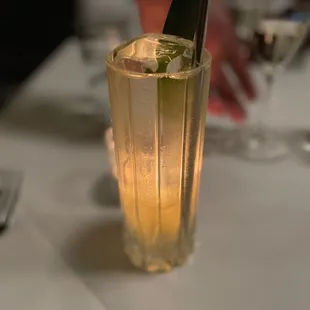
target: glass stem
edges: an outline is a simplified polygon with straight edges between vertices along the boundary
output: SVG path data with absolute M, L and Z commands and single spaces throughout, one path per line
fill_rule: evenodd
M 258 114 L 257 123 L 256 125 L 259 130 L 263 130 L 266 126 L 266 122 L 268 115 L 270 111 L 270 106 L 272 97 L 272 93 L 274 84 L 275 76 L 275 68 L 266 68 L 264 71 L 264 77 L 266 84 L 266 91 Z

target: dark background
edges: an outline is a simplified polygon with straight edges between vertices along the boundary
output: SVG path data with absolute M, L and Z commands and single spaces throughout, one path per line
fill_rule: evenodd
M 74 17 L 75 13 L 74 6 L 74 0 L 54 0 L 50 1 L 40 0 L 0 0 L 0 38 L 1 42 L 0 49 L 0 85 L 14 84 L 18 84 L 24 80 L 65 38 L 74 32 Z

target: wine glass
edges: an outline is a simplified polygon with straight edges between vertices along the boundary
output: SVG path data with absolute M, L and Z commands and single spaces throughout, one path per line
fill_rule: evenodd
M 83 101 L 85 114 L 97 115 L 104 121 L 106 125 L 110 125 L 110 113 L 105 62 L 105 56 L 113 50 L 117 46 L 140 33 L 139 27 L 137 23 L 137 13 L 134 6 L 129 6 L 126 0 L 117 0 L 111 3 L 103 0 L 90 0 L 88 1 L 78 0 L 77 5 L 76 32 L 79 42 L 81 54 L 87 86 L 87 93 Z
M 281 134 L 267 125 L 266 120 L 270 106 L 273 87 L 276 76 L 282 73 L 290 62 L 306 38 L 308 27 L 308 23 L 283 19 L 271 18 L 262 14 L 260 19 L 256 24 L 253 33 L 252 49 L 254 62 L 253 71 L 256 77 L 260 77 L 260 81 L 264 85 L 263 96 L 261 97 L 260 110 L 254 123 L 249 123 L 243 126 L 239 131 L 239 139 L 236 153 L 241 157 L 245 159 L 257 161 L 271 161 L 283 158 L 288 152 L 287 144 Z
M 303 130 L 299 130 L 289 135 L 287 140 L 292 152 L 303 164 L 310 165 L 310 130 L 305 129 Z M 300 19 L 309 19 L 310 15 L 305 13 L 306 14 L 298 14 L 297 18 Z M 308 20 L 308 28 L 310 23 Z
M 293 154 L 297 157 L 299 161 L 303 163 L 303 164 L 310 165 L 310 130 L 300 130 L 288 136 L 288 142 L 292 151 Z

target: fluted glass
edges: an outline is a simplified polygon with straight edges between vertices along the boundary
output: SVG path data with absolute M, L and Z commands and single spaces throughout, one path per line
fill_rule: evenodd
M 113 52 L 106 58 L 115 147 L 117 170 L 122 208 L 125 220 L 125 250 L 134 265 L 148 271 L 168 271 L 173 267 L 184 263 L 193 250 L 194 242 L 196 208 L 200 182 L 209 82 L 210 62 L 210 57 L 207 53 L 203 64 L 197 68 L 175 73 L 141 73 L 120 69 L 113 63 Z

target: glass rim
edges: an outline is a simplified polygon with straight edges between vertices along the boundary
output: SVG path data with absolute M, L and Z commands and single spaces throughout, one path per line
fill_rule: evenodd
M 113 61 L 113 57 L 115 50 L 114 48 L 105 58 L 105 62 L 107 66 L 108 67 L 117 72 L 124 75 L 130 75 L 130 77 L 135 78 L 140 78 L 153 77 L 157 78 L 172 77 L 176 78 L 180 77 L 184 77 L 192 76 L 198 73 L 203 69 L 201 68 L 206 68 L 210 67 L 211 63 L 212 57 L 209 51 L 205 48 L 204 51 L 205 56 L 202 64 L 201 64 L 197 67 L 185 70 L 180 72 L 168 73 L 164 72 L 160 73 L 155 73 L 157 72 L 151 73 L 139 72 L 121 68 L 115 65 Z M 117 47 L 118 48 L 124 45 L 128 43 L 129 42 L 126 42 Z

